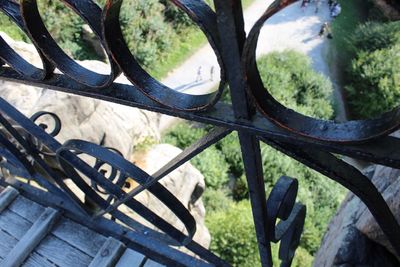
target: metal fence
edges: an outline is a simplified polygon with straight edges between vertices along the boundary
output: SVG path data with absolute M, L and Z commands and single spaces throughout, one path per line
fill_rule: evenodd
M 108 0 L 103 9 L 91 0 L 61 0 L 87 22 L 93 31 L 99 38 L 111 64 L 111 73 L 107 75 L 98 74 L 79 65 L 62 50 L 48 32 L 39 14 L 36 0 L 0 0 L 0 9 L 14 21 L 29 37 L 41 56 L 43 68 L 39 69 L 26 61 L 4 41 L 0 38 L 0 75 L 1 79 L 108 101 L 208 124 L 214 127 L 208 134 L 189 147 L 151 176 L 126 160 L 117 152 L 99 145 L 80 140 L 71 140 L 61 145 L 54 137 L 60 131 L 61 123 L 56 115 L 44 112 L 36 114 L 30 120 L 0 97 L 0 150 L 2 170 L 16 176 L 24 177 L 35 181 L 50 192 L 57 194 L 73 204 L 79 212 L 95 219 L 107 213 L 133 228 L 141 229 L 139 225 L 116 208 L 122 204 L 138 213 L 167 235 L 209 263 L 217 265 L 227 265 L 224 261 L 192 240 L 196 227 L 195 221 L 187 209 L 165 188 L 160 184 L 159 180 L 233 131 L 238 132 L 249 191 L 262 266 L 272 266 L 270 242 L 280 242 L 280 256 L 283 266 L 290 266 L 303 229 L 306 210 L 304 206 L 295 202 L 298 186 L 296 179 L 281 176 L 268 197 L 265 192 L 260 150 L 261 141 L 269 145 L 346 187 L 355 194 L 366 204 L 399 256 L 400 254 L 400 227 L 382 196 L 368 178 L 355 168 L 335 155 L 342 155 L 395 168 L 400 166 L 399 140 L 389 135 L 400 126 L 400 111 L 396 109 L 375 119 L 355 121 L 340 123 L 310 118 L 287 108 L 275 100 L 263 86 L 255 60 L 258 36 L 265 21 L 294 0 L 276 0 L 245 36 L 241 0 L 214 0 L 215 11 L 200 0 L 171 0 L 192 19 L 205 34 L 217 57 L 221 70 L 221 79 L 219 88 L 216 92 L 203 95 L 188 95 L 171 89 L 157 81 L 140 66 L 129 50 L 124 40 L 119 20 L 122 0 Z M 148 190 L 160 200 L 182 221 L 186 228 L 184 234 L 132 197 L 144 190 Z M 94 212 L 81 202 L 63 181 L 68 176 L 86 195 L 87 202 L 94 204 L 98 210 Z M 141 185 L 126 194 L 120 187 L 128 176 L 133 178 Z M 54 129 L 46 129 L 46 125 L 34 123 L 40 116 L 51 116 L 55 123 Z M 228 86 L 233 104 L 222 103 L 219 99 Z M 96 159 L 96 166 L 90 166 L 80 158 L 79 154 L 86 154 Z M 115 83 L 115 79 L 122 72 L 130 81 L 131 85 Z M 107 176 L 102 170 L 103 165 L 112 166 L 111 174 Z M 56 67 L 62 74 L 53 73 Z M 108 199 L 103 197 L 102 193 L 108 194 Z

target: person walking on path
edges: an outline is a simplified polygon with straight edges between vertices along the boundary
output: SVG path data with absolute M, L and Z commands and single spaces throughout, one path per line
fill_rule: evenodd
M 337 2 L 335 2 L 332 7 L 331 12 L 331 16 L 332 18 L 336 18 L 341 12 L 341 5 Z
M 305 9 L 308 5 L 310 0 L 302 0 L 301 8 L 304 13 L 305 11 Z
M 196 82 L 202 81 L 202 68 L 200 65 L 197 71 Z
M 321 39 L 326 34 L 329 39 L 333 38 L 332 37 L 332 36 L 328 22 L 326 22 L 321 26 L 321 28 L 318 35 Z
M 315 10 L 316 15 L 317 14 L 319 10 L 321 4 L 321 0 L 315 0 L 316 9 Z

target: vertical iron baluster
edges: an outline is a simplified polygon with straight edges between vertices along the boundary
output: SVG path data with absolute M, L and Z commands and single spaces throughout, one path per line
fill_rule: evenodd
M 227 72 L 228 83 L 230 88 L 232 103 L 236 120 L 249 120 L 254 115 L 255 110 L 246 93 L 246 84 L 241 66 L 241 58 L 245 37 L 243 15 L 242 5 L 240 0 L 234 0 L 226 1 L 214 0 L 217 14 L 217 21 L 221 40 L 223 61 Z M 258 139 L 253 135 L 239 131 L 239 137 L 249 190 L 253 216 L 262 266 L 272 266 L 271 248 L 268 236 L 267 212 L 261 156 L 260 145 Z

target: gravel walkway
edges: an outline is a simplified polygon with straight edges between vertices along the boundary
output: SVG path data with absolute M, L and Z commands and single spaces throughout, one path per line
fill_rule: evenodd
M 335 82 L 335 78 L 331 77 L 326 59 L 329 42 L 328 38 L 319 38 L 318 33 L 323 23 L 331 20 L 328 5 L 326 1 L 322 1 L 318 13 L 315 13 L 316 6 L 312 2 L 304 11 L 300 7 L 300 1 L 283 10 L 271 18 L 264 26 L 260 35 L 257 51 L 258 56 L 274 51 L 282 51 L 286 49 L 293 49 L 308 55 L 312 60 L 314 69 L 332 79 L 335 89 L 334 99 L 342 99 L 341 95 Z M 179 67 L 168 74 L 163 83 L 182 92 L 190 94 L 201 94 L 215 90 L 218 84 L 219 76 L 219 67 L 214 53 L 209 45 L 207 44 L 192 56 Z M 248 33 L 256 21 L 273 1 L 271 0 L 255 0 L 253 4 L 244 11 L 246 31 Z M 339 100 L 337 106 L 340 120 L 345 118 L 344 108 Z M 198 70 L 201 65 L 202 80 L 196 82 Z M 210 70 L 214 66 L 214 78 L 211 82 L 210 75 Z M 161 122 L 161 128 L 168 127 Z

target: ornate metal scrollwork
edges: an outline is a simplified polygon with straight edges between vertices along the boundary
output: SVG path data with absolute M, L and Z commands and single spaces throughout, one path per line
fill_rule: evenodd
M 351 121 L 342 123 L 337 123 L 333 121 L 320 120 L 309 117 L 296 112 L 284 106 L 277 101 L 273 97 L 264 86 L 258 71 L 256 63 L 256 51 L 259 33 L 264 24 L 268 19 L 288 5 L 297 2 L 294 0 L 277 0 L 267 9 L 263 15 L 255 24 L 251 30 L 244 46 L 243 59 L 243 67 L 245 71 L 245 76 L 249 84 L 248 89 L 249 94 L 253 99 L 261 113 L 278 126 L 300 135 L 319 140 L 342 143 L 346 142 L 349 143 L 364 142 L 376 138 L 387 135 L 391 133 L 400 127 L 400 108 L 387 112 L 380 117 L 375 119 L 355 121 Z
M 28 62 L 23 58 L 8 45 L 4 39 L 0 37 L 0 59 L 6 63 L 16 71 L 20 74 L 29 79 L 38 80 L 42 80 L 49 77 L 54 70 L 54 67 L 39 49 L 38 52 L 42 61 L 43 69 L 40 69 Z M 20 12 L 20 8 L 18 4 L 13 1 L 0 1 L 0 10 L 16 23 L 19 28 L 26 33 L 26 30 L 24 24 L 23 19 Z
M 86 175 L 90 181 L 95 181 L 104 189 L 106 194 L 111 195 L 115 198 L 122 198 L 125 193 L 108 179 L 104 177 L 102 171 L 99 172 L 99 162 L 104 162 L 119 170 L 123 175 L 121 176 L 131 177 L 141 184 L 146 183 L 151 177 L 134 165 L 125 160 L 118 154 L 98 145 L 84 141 L 78 140 L 72 140 L 68 141 L 63 145 L 59 144 L 52 136 L 44 132 L 43 128 L 36 125 L 26 118 L 23 121 L 17 120 L 23 116 L 9 105 L 2 102 L 0 122 L 11 135 L 15 138 L 18 145 L 11 144 L 4 139 L 2 143 L 3 148 L 9 150 L 1 156 L 9 162 L 15 163 L 16 167 L 22 167 L 35 179 L 41 170 L 37 168 L 32 168 L 36 163 L 40 164 L 39 168 L 48 168 L 47 175 L 54 180 L 62 188 L 67 188 L 62 179 L 68 178 L 72 179 L 79 188 L 97 204 L 102 208 L 106 208 L 108 205 L 101 196 L 99 196 L 81 176 L 76 170 Z M 157 183 L 149 189 L 156 196 L 180 218 L 187 228 L 189 236 L 185 237 L 176 230 L 172 228 L 161 218 L 136 201 L 132 200 L 126 204 L 155 225 L 160 229 L 170 231 L 172 236 L 180 242 L 186 242 L 190 241 L 196 229 L 194 219 L 178 200 L 161 185 Z M 62 176 L 55 176 L 52 168 L 45 163 L 45 159 L 41 160 L 41 152 L 46 145 L 46 150 L 52 150 L 57 158 L 59 165 L 64 172 Z M 90 166 L 77 156 L 78 153 L 89 155 L 95 158 L 97 162 L 94 167 Z M 16 130 L 16 126 L 11 124 L 4 116 L 14 120 L 18 121 L 20 129 L 25 132 L 24 136 Z M 74 192 L 68 190 L 68 194 L 76 200 L 78 199 Z M 29 164 L 27 159 L 23 165 L 25 157 L 33 157 Z M 47 189 L 47 184 L 42 184 L 40 179 L 36 181 Z M 27 152 L 21 153 L 22 148 Z M 82 203 L 82 208 L 85 208 L 84 203 Z M 14 173 L 17 175 L 22 173 Z
M 295 252 L 300 242 L 301 233 L 302 233 L 304 225 L 306 213 L 306 207 L 300 203 L 295 203 L 298 189 L 298 181 L 294 179 L 284 176 L 279 179 L 272 190 L 267 201 L 268 216 L 269 230 L 270 228 L 269 236 L 270 240 L 275 243 L 280 242 L 279 257 L 281 260 L 281 266 L 290 266 L 292 262 Z M 279 223 L 276 222 L 280 219 Z
M 21 1 L 20 8 L 26 30 L 33 42 L 40 50 L 52 63 L 56 67 L 65 74 L 79 82 L 94 88 L 101 88 L 108 87 L 120 73 L 119 69 L 117 66 L 110 53 L 106 53 L 110 64 L 110 75 L 103 75 L 83 67 L 66 54 L 58 45 L 47 30 L 39 12 L 36 0 Z M 82 18 L 90 27 L 99 39 L 103 47 L 106 45 L 102 34 L 102 27 L 100 19 L 102 11 L 100 7 L 91 0 L 64 0 L 63 2 Z
M 335 157 L 332 153 L 342 154 L 397 168 L 400 167 L 399 149 L 387 150 L 400 147 L 399 139 L 387 136 L 400 127 L 400 108 L 390 111 L 375 119 L 340 123 L 310 118 L 287 108 L 274 99 L 262 83 L 256 64 L 256 48 L 261 28 L 268 19 L 295 0 L 276 0 L 245 36 L 242 9 L 240 0 L 215 1 L 215 12 L 201 0 L 170 0 L 190 17 L 205 34 L 217 57 L 221 70 L 221 79 L 218 91 L 202 95 L 189 95 L 173 90 L 155 79 L 140 66 L 129 50 L 123 38 L 119 17 L 123 0 L 108 0 L 102 9 L 91 0 L 60 0 L 88 23 L 98 37 L 110 62 L 110 75 L 103 75 L 84 68 L 63 52 L 46 28 L 38 11 L 36 0 L 20 0 L 20 5 L 12 0 L 1 0 L 0 10 L 9 17 L 28 35 L 41 57 L 43 68 L 38 68 L 26 61 L 0 37 L 0 78 L 137 107 L 214 125 L 215 129 L 151 176 L 110 149 L 81 140 L 71 140 L 62 145 L 54 138 L 61 129 L 61 122 L 55 114 L 45 112 L 37 113 L 29 120 L 4 100 L 0 98 L 0 165 L 2 171 L 35 181 L 50 192 L 57 194 L 76 205 L 78 210 L 89 217 L 93 214 L 65 183 L 64 178 L 70 178 L 101 211 L 95 215 L 107 213 L 135 229 L 143 227 L 120 211 L 118 207 L 123 205 L 139 214 L 159 229 L 207 261 L 217 265 L 226 265 L 224 261 L 192 240 L 196 227 L 193 217 L 174 196 L 157 181 L 233 131 L 238 131 L 248 181 L 261 257 L 263 265 L 271 265 L 269 242 L 281 242 L 280 255 L 283 266 L 290 266 L 304 223 L 305 207 L 295 203 L 298 185 L 296 180 L 285 177 L 280 178 L 266 202 L 260 158 L 259 139 L 347 187 L 356 194 L 367 204 L 398 254 L 400 255 L 400 227 L 384 200 L 373 184 L 358 171 Z M 133 198 L 141 190 L 148 190 L 166 205 L 185 225 L 187 233 L 183 233 Z M 231 88 L 232 106 L 218 101 L 227 83 Z M 123 183 L 128 177 L 140 183 L 138 188 L 127 193 L 122 190 Z M 45 129 L 47 125 L 33 123 L 43 116 L 50 116 L 54 122 L 54 129 Z M 113 82 L 123 72 L 133 85 L 124 85 Z M 80 158 L 80 154 L 85 154 L 95 160 L 95 165 L 91 166 Z M 112 168 L 108 175 L 102 170 L 105 164 Z M 59 69 L 63 74 L 54 73 L 55 68 Z

